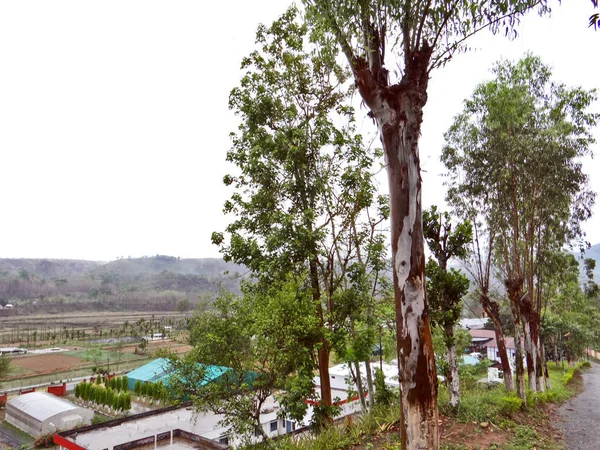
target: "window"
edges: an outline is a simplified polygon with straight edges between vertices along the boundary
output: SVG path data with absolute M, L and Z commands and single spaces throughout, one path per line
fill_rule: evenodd
M 286 421 L 286 433 L 290 433 L 295 430 L 295 423 L 290 421 Z
M 218 441 L 219 443 L 225 445 L 229 445 L 229 443 L 228 436 L 224 435 L 225 436 L 221 436 Z
M 254 436 L 257 437 L 261 436 L 260 429 L 259 427 L 255 427 L 254 432 Z
M 275 420 L 270 423 L 270 432 L 274 432 L 277 431 L 278 427 L 278 422 Z
M 496 351 L 496 357 L 499 357 L 499 351 Z

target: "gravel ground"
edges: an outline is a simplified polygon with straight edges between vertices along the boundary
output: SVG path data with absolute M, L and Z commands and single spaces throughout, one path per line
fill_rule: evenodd
M 26 444 L 30 444 L 33 442 L 30 440 L 25 440 L 21 435 L 10 428 L 1 423 L 0 424 L 0 448 L 5 448 L 18 449 L 21 445 Z
M 564 430 L 565 436 L 565 448 L 568 450 L 587 450 L 600 449 L 600 365 L 592 363 L 592 368 L 583 373 L 584 388 L 583 392 L 571 399 L 559 408 L 558 413 L 561 420 L 558 425 Z

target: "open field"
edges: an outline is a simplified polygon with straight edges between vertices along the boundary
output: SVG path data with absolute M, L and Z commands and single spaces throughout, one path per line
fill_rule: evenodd
M 11 370 L 8 376 L 1 381 L 2 387 L 0 391 L 16 389 L 24 387 L 63 381 L 81 377 L 88 377 L 94 374 L 94 369 L 99 367 L 110 372 L 121 372 L 133 370 L 153 359 L 157 350 L 170 350 L 182 355 L 190 350 L 191 346 L 169 339 L 148 342 L 147 352 L 141 355 L 134 353 L 137 345 L 126 345 L 117 349 L 114 344 L 108 345 L 97 344 L 86 348 L 71 346 L 64 346 L 68 351 L 42 354 L 11 357 Z
M 163 312 L 79 312 L 55 314 L 33 315 L 13 315 L 5 317 L 0 317 L 0 345 L 37 346 L 41 345 L 59 343 L 92 341 L 98 339 L 139 335 L 152 332 L 160 332 L 163 326 L 182 327 L 188 315 L 178 312 Z
M 13 358 L 12 364 L 24 370 L 22 373 L 50 372 L 67 370 L 86 364 L 80 357 L 70 356 L 63 353 L 58 353 L 54 354 L 48 354 Z

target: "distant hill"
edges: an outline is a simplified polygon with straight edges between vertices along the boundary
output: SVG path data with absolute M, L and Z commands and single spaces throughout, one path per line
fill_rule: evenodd
M 62 278 L 84 274 L 96 268 L 102 263 L 93 261 L 62 259 L 0 259 L 0 275 L 17 275 L 24 270 L 29 274 L 45 278 Z
M 594 273 L 594 281 L 600 284 L 600 243 L 592 246 L 588 249 L 586 249 L 583 255 L 578 251 L 573 253 L 579 262 L 581 269 L 582 277 L 584 277 L 584 260 L 588 258 L 594 259 L 596 262 L 596 267 Z
M 225 262 L 224 260 L 217 258 L 189 259 L 183 259 L 175 257 L 162 255 L 158 255 L 150 257 L 120 259 L 103 264 L 97 266 L 95 272 L 112 271 L 118 272 L 122 274 L 136 274 L 140 273 L 157 274 L 166 271 L 181 274 L 194 274 L 208 276 L 215 276 L 222 275 L 225 271 L 235 272 L 239 272 L 240 268 L 234 264 Z
M 20 313 L 89 309 L 134 310 L 170 310 L 191 308 L 202 298 L 213 298 L 222 288 L 239 293 L 241 276 L 245 274 L 245 269 L 217 258 L 187 259 L 163 255 L 149 257 L 121 259 L 109 262 L 50 259 L 0 259 L 0 304 L 12 303 Z

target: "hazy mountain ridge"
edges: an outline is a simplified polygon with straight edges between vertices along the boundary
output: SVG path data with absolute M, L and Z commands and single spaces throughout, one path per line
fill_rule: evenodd
M 23 313 L 44 310 L 49 311 L 69 309 L 154 310 L 173 310 L 193 306 L 201 297 L 214 297 L 222 288 L 239 293 L 241 276 L 247 271 L 243 268 L 216 258 L 185 259 L 162 255 L 152 257 L 124 258 L 109 262 L 51 259 L 0 259 L 0 304 L 13 303 Z

